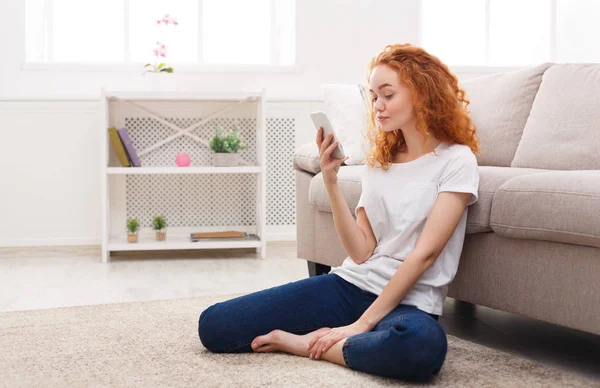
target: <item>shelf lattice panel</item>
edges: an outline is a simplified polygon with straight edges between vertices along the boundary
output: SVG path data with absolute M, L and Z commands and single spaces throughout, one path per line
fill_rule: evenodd
M 182 136 L 139 158 L 143 167 L 168 166 L 176 166 L 175 161 L 176 155 L 180 152 L 185 152 L 189 154 L 191 159 L 190 167 L 211 165 L 211 150 L 203 144 L 196 143 L 193 139 L 186 136 Z M 229 132 L 233 125 L 237 126 L 243 144 L 249 147 L 239 152 L 244 162 L 254 164 L 256 152 L 256 118 L 227 118 L 217 117 L 190 133 L 206 140 L 211 138 L 219 127 L 225 132 Z M 125 119 L 125 125 L 131 137 L 136 150 L 142 150 L 177 132 L 150 117 L 130 117 Z M 180 118 L 168 118 L 164 120 L 183 128 L 202 121 L 203 117 L 193 118 L 186 117 Z
M 170 227 L 207 227 L 225 225 L 255 226 L 256 199 L 256 174 L 204 174 L 180 175 L 158 174 L 154 175 L 127 175 L 126 180 L 126 217 L 137 217 L 142 227 L 151 227 L 152 216 L 165 214 Z M 292 161 L 295 144 L 295 121 L 293 117 L 266 118 L 267 198 L 266 225 L 296 225 L 295 205 L 295 184 Z M 139 158 L 143 167 L 175 166 L 175 157 L 180 152 L 187 152 L 191 159 L 190 166 L 211 166 L 211 149 L 186 136 L 182 136 Z M 246 164 L 254 165 L 257 151 L 256 129 L 256 118 L 217 118 L 190 133 L 208 140 L 220 125 L 226 132 L 236 123 L 243 144 L 249 147 L 239 153 Z M 125 117 L 125 123 L 136 150 L 142 150 L 175 133 L 172 129 L 151 118 L 141 117 Z M 186 127 L 200 121 L 203 117 L 187 118 L 172 117 L 164 119 L 180 127 Z

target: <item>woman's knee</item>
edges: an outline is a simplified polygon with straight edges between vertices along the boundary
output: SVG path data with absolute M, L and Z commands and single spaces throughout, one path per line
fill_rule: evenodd
M 211 314 L 215 308 L 218 303 L 207 307 L 200 315 L 198 323 L 198 330 L 199 338 L 203 346 L 207 349 L 213 352 L 219 351 L 215 348 L 216 342 L 215 336 L 216 332 L 214 329 L 217 327 L 217 322 L 215 322 L 215 314 Z
M 420 365 L 420 372 L 418 378 L 421 380 L 429 380 L 433 375 L 438 374 L 445 360 L 447 352 L 447 336 L 441 325 L 437 321 L 424 325 L 423 330 L 418 331 L 416 334 L 417 338 L 416 342 L 420 344 L 425 352 L 420 352 L 420 358 L 418 361 L 418 365 Z
M 426 371 L 426 372 L 429 377 L 439 372 L 445 360 L 447 352 L 447 336 L 442 326 L 437 321 L 432 323 L 431 324 L 430 329 L 423 333 L 422 341 L 427 348 L 430 349 Z
M 402 370 L 403 376 L 398 377 L 421 381 L 426 381 L 439 372 L 445 360 L 447 349 L 447 337 L 441 325 L 431 317 L 427 316 L 412 319 L 408 322 L 404 320 L 399 320 L 394 326 L 398 333 L 402 333 L 403 335 L 393 337 L 405 345 L 410 342 L 410 352 L 402 354 L 401 361 L 403 365 L 408 361 L 413 367 L 409 370 Z M 399 343 L 397 349 L 406 349 Z M 407 356 L 411 360 L 406 360 Z

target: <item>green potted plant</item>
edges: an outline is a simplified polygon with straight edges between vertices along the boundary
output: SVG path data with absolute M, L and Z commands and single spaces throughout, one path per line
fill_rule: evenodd
M 138 241 L 138 237 L 139 223 L 137 219 L 138 218 L 130 218 L 126 221 L 126 225 L 128 234 L 128 242 L 131 243 L 137 243 Z
M 156 232 L 156 240 L 159 241 L 165 241 L 166 237 L 166 230 L 163 230 L 167 227 L 167 223 L 164 216 L 156 216 L 153 220 L 153 228 Z
M 237 151 L 249 148 L 242 144 L 239 135 L 237 127 L 234 126 L 231 133 L 223 133 L 217 129 L 215 136 L 210 140 L 209 145 L 213 152 L 212 157 L 212 164 L 216 166 L 236 166 L 240 164 L 241 160 L 241 156 Z

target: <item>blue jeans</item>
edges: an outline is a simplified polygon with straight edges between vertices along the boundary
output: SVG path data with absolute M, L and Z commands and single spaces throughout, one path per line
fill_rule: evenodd
M 201 343 L 211 352 L 244 353 L 253 352 L 250 344 L 258 336 L 267 334 L 276 329 L 300 335 L 306 334 L 323 327 L 339 327 L 355 323 L 378 296 L 363 290 L 335 274 L 325 274 L 274 287 L 215 304 L 202 311 L 199 319 L 198 330 Z M 376 324 L 371 331 L 348 337 L 342 348 L 343 357 L 347 366 L 352 369 L 372 374 L 405 380 L 426 381 L 439 372 L 444 362 L 447 351 L 447 340 L 445 332 L 437 320 L 437 315 L 429 314 L 413 306 L 400 304 Z

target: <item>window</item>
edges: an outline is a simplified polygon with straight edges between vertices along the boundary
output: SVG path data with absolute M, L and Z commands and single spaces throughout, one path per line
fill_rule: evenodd
M 578 1 L 557 0 L 556 6 L 557 10 L 557 19 L 556 38 L 558 50 L 558 60 L 561 62 L 600 62 L 600 45 L 598 41 L 600 37 L 600 24 L 597 23 L 600 18 L 600 2 L 596 0 L 576 0 Z
M 492 66 L 515 67 L 533 65 L 547 61 L 556 62 L 600 62 L 600 46 L 597 42 L 600 35 L 600 26 L 596 22 L 600 16 L 600 1 L 592 0 L 421 0 L 421 46 L 451 66 Z
M 26 62 L 97 64 L 143 64 L 157 61 L 154 50 L 158 41 L 166 46 L 166 60 L 169 64 L 208 65 L 295 65 L 295 0 L 168 0 L 104 0 L 100 1 L 62 0 L 26 0 L 25 10 Z M 176 24 L 157 23 L 167 14 Z

